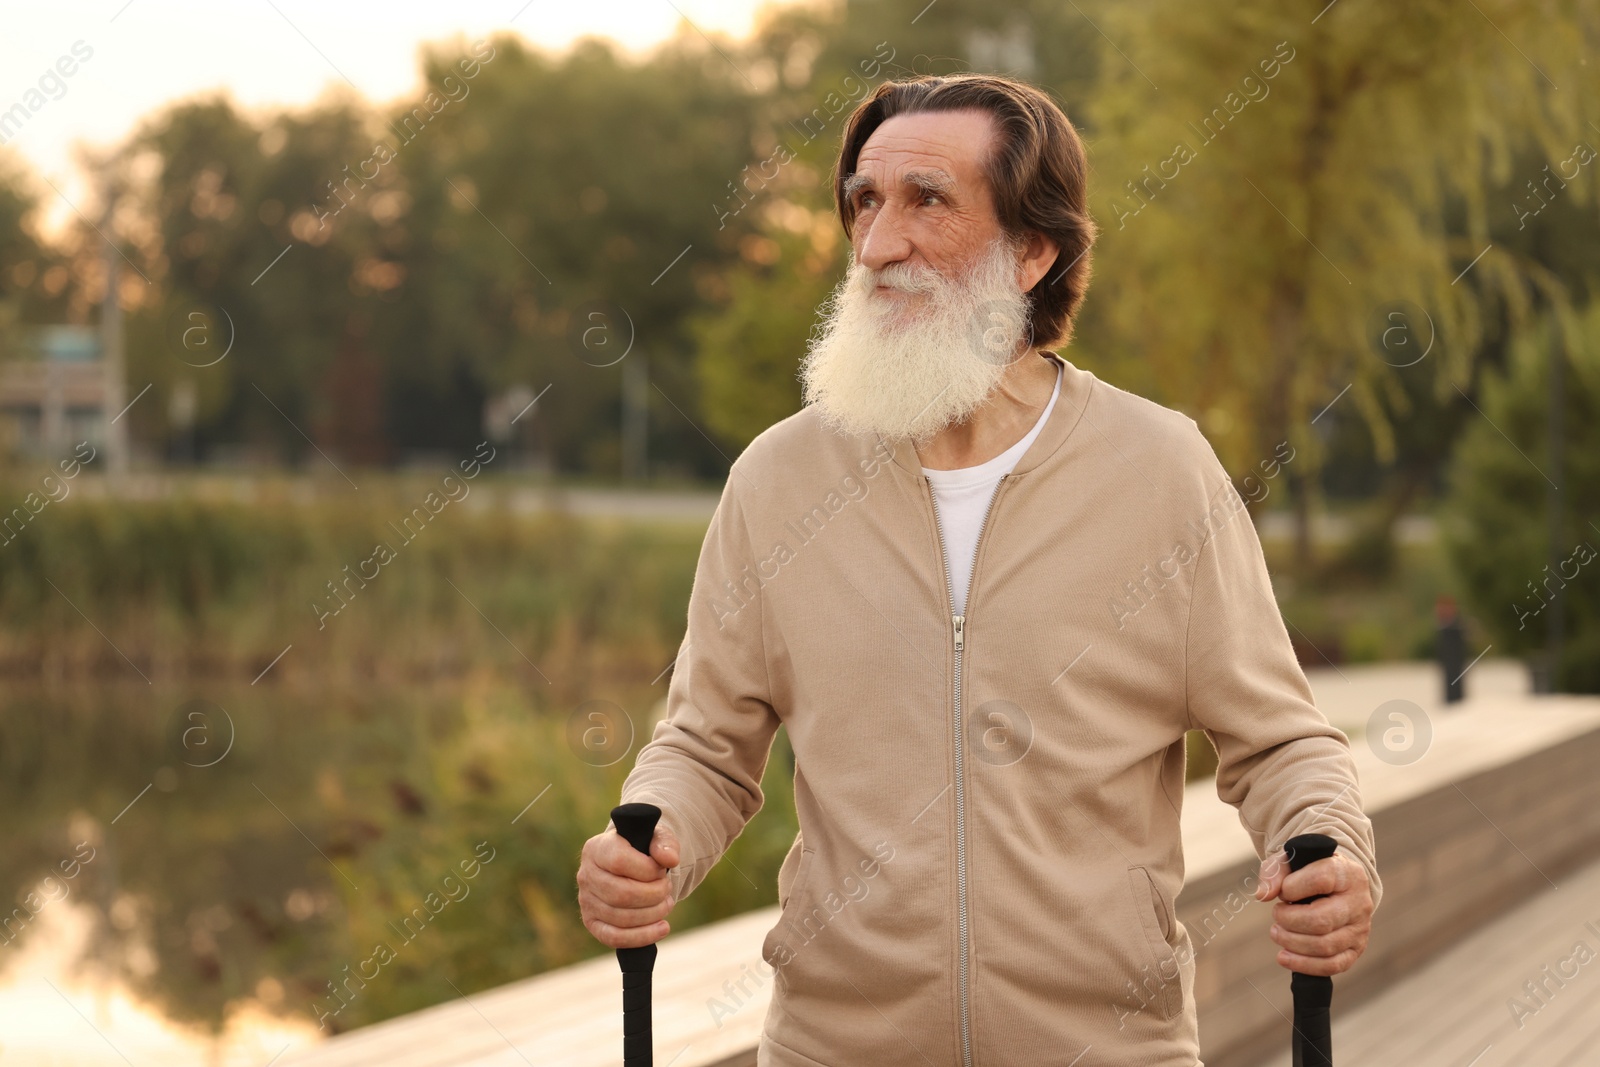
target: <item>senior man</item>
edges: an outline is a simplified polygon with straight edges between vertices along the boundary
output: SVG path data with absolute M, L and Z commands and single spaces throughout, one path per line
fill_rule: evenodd
M 1192 942 L 1173 907 L 1184 878 L 1180 825 L 1187 729 L 1203 729 L 1218 750 L 1217 793 L 1236 808 L 1263 861 L 1257 899 L 1278 899 L 1271 936 L 1283 967 L 1326 976 L 1347 970 L 1364 949 L 1381 887 L 1347 740 L 1315 707 L 1273 598 L 1259 542 L 1239 494 L 1192 418 L 1111 386 L 1059 356 L 1086 290 L 1096 229 L 1086 210 L 1086 154 L 1069 120 L 1043 92 L 1007 78 L 967 75 L 884 83 L 851 114 L 834 174 L 835 201 L 853 254 L 801 364 L 807 406 L 759 435 L 734 463 L 702 548 L 663 720 L 621 790 L 664 811 L 648 857 L 608 830 L 585 843 L 577 884 L 586 928 L 607 946 L 641 946 L 663 937 L 672 905 L 694 890 L 763 802 L 760 782 L 777 726 L 788 726 L 800 831 L 777 876 L 781 915 L 762 948 L 776 976 L 757 1063 L 777 1067 L 1097 1064 L 1192 1067 L 1199 1061 Z M 1337 854 L 1286 876 L 1280 847 L 1306 831 L 1336 838 Z

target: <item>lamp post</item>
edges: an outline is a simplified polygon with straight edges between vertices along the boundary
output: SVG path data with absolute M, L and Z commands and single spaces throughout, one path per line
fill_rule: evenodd
M 1559 574 L 1559 564 L 1563 557 L 1562 529 L 1564 517 L 1564 502 L 1561 488 L 1564 476 L 1564 421 L 1563 417 L 1564 361 L 1563 335 L 1559 316 L 1554 316 L 1550 331 L 1549 360 L 1548 435 L 1550 474 L 1548 544 L 1550 571 Z M 1561 668 L 1564 634 L 1564 598 L 1558 589 L 1551 598 L 1547 649 L 1548 665 L 1548 692 L 1562 692 Z
M 648 369 L 642 354 L 629 361 L 624 361 L 622 369 L 622 476 L 625 481 L 643 482 L 647 478 L 648 458 Z
M 104 210 L 100 229 L 104 239 L 103 260 L 106 281 L 101 310 L 101 336 L 104 409 L 106 420 L 106 454 L 108 471 L 114 476 L 124 473 L 128 466 L 126 429 L 119 419 L 125 408 L 123 325 L 119 296 L 120 256 L 109 235 L 119 192 L 116 180 L 108 175 L 104 183 Z

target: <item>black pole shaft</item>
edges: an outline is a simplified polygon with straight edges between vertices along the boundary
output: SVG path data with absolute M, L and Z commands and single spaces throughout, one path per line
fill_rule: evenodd
M 1290 976 L 1293 1001 L 1292 1067 L 1332 1067 L 1331 1052 L 1331 1000 L 1333 985 L 1331 977 L 1294 973 Z M 1290 839 L 1285 845 L 1290 871 L 1297 871 L 1318 860 L 1331 857 L 1338 843 L 1327 835 L 1305 834 Z M 1302 904 L 1319 899 L 1327 894 L 1318 894 L 1292 902 Z
M 651 1003 L 653 970 L 658 946 L 651 944 L 641 947 L 616 949 L 616 953 L 623 976 L 624 1067 L 653 1067 L 653 1044 Z M 615 807 L 610 815 L 617 832 L 637 850 L 648 855 L 652 837 L 661 813 L 659 808 L 651 804 L 631 803 Z

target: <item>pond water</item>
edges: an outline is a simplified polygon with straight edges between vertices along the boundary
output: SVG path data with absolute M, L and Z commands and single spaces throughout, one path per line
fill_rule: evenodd
M 624 687 L 569 708 L 547 708 L 541 695 L 489 678 L 393 691 L 92 685 L 64 690 L 6 686 L 0 741 L 0 903 L 0 1064 L 257 1065 L 347 1029 L 469 994 L 603 952 L 577 920 L 572 879 L 583 840 L 602 828 L 638 745 L 647 737 L 666 685 Z M 775 901 L 775 871 L 794 832 L 786 760 L 768 765 L 768 804 L 730 853 L 749 880 L 723 866 L 674 917 L 676 929 Z
M 18 946 L 7 946 L 0 988 L 0 1062 L 45 1067 L 125 1067 L 130 1061 L 135 1064 L 206 1065 L 210 1067 L 260 1067 L 291 1048 L 320 1040 L 319 1028 L 307 1022 L 281 1018 L 253 1002 L 236 1006 L 223 1033 L 216 1034 L 175 1022 L 114 974 L 81 969 L 76 962 L 94 956 L 90 943 L 95 917 L 91 907 L 64 899 L 38 915 L 37 928 Z

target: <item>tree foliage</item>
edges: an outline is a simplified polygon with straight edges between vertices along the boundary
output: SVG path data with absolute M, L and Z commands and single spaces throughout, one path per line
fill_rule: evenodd
M 1564 691 L 1600 692 L 1600 305 L 1591 304 L 1582 314 L 1543 318 L 1518 333 L 1511 346 L 1508 369 L 1486 378 L 1479 403 L 1484 417 L 1470 425 L 1455 454 L 1445 541 L 1453 564 L 1464 580 L 1469 604 L 1502 653 L 1541 660 L 1549 646 L 1555 604 L 1559 598 L 1563 633 L 1561 660 L 1553 680 Z M 1565 444 L 1556 463 L 1549 418 L 1551 360 L 1564 359 L 1561 419 Z M 1558 484 L 1564 496 L 1559 527 L 1551 531 L 1551 493 Z
M 39 195 L 27 173 L 10 153 L 0 153 L 0 353 L 16 350 L 26 343 L 25 326 L 58 320 L 64 312 L 69 275 L 60 254 L 40 238 L 33 225 L 39 208 Z
M 1381 346 L 1387 327 L 1398 322 L 1413 339 L 1434 339 L 1433 392 L 1442 399 L 1467 380 L 1484 334 L 1483 302 L 1503 302 L 1513 325 L 1528 320 L 1534 293 L 1570 308 L 1568 285 L 1537 263 L 1492 250 L 1489 184 L 1508 185 L 1516 149 L 1530 145 L 1551 162 L 1568 159 L 1589 134 L 1583 102 L 1600 95 L 1600 69 L 1583 61 L 1600 37 L 1592 10 L 1577 2 L 1483 3 L 1476 14 L 1442 2 L 1390 6 L 1357 2 L 1207 6 L 1148 0 L 1107 10 L 1108 51 L 1092 106 L 1098 185 L 1091 197 L 1105 231 L 1097 262 L 1104 319 L 1131 384 L 1196 416 L 1231 467 L 1247 467 L 1287 438 L 1305 460 L 1295 471 L 1303 530 L 1309 477 L 1322 457 L 1312 420 L 1338 397 L 1362 413 L 1381 461 L 1395 454 L 1390 412 L 1400 389 L 1396 355 Z M 1578 167 L 1562 197 L 1595 204 L 1594 167 Z

